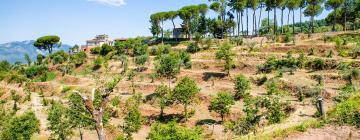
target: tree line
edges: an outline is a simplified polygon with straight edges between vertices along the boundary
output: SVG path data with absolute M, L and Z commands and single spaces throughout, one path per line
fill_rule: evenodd
M 251 35 L 256 36 L 258 35 L 262 24 L 263 9 L 267 12 L 267 32 L 275 35 L 284 33 L 285 19 L 285 11 L 287 8 L 287 26 L 292 25 L 292 33 L 295 34 L 295 18 L 298 17 L 301 25 L 303 21 L 303 15 L 310 18 L 309 26 L 308 26 L 310 33 L 315 33 L 314 23 L 315 21 L 315 17 L 320 15 L 324 9 L 333 11 L 327 16 L 326 20 L 328 24 L 332 23 L 332 31 L 336 31 L 336 24 L 342 24 L 344 32 L 349 24 L 354 28 L 358 27 L 357 23 L 360 22 L 360 17 L 358 12 L 360 8 L 360 1 L 356 0 L 209 0 L 210 5 L 204 4 L 185 6 L 175 11 L 158 12 L 151 15 L 150 20 L 151 25 L 150 30 L 153 36 L 164 38 L 164 22 L 171 21 L 173 26 L 174 31 L 176 27 L 174 20 L 179 17 L 182 21 L 181 25 L 182 31 L 190 41 L 195 33 L 204 36 L 208 34 L 215 38 L 223 38 L 227 36 L 247 36 Z M 217 14 L 217 18 L 208 18 L 206 15 L 210 9 Z M 281 15 L 280 21 L 279 22 L 277 16 L 280 9 Z M 251 19 L 252 29 L 249 29 L 249 22 Z M 299 15 L 295 15 L 295 10 L 299 10 Z M 271 22 L 270 12 L 273 12 L 273 17 Z M 291 13 L 292 15 L 292 24 L 290 24 Z M 300 32 L 303 32 L 303 27 L 301 26 Z M 259 14 L 257 18 L 257 10 Z M 252 19 L 248 17 L 252 15 Z

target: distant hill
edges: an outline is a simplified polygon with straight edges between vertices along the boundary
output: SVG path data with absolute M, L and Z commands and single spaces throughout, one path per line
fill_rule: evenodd
M 34 60 L 35 60 L 37 55 L 39 54 L 46 55 L 48 54 L 47 51 L 37 49 L 34 45 L 33 47 L 33 45 L 35 41 L 33 40 L 28 40 L 26 41 L 16 41 L 3 44 L 0 44 L 0 61 L 5 60 L 9 61 L 9 62 L 13 63 L 17 61 L 24 63 L 25 63 L 24 54 L 26 53 Z M 62 47 L 58 48 L 54 48 L 54 52 L 57 51 L 61 50 L 68 51 L 72 46 L 66 44 L 62 44 Z

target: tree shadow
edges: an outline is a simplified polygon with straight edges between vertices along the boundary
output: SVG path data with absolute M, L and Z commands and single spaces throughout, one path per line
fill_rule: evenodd
M 201 125 L 208 125 L 219 124 L 221 123 L 217 121 L 212 119 L 202 119 L 204 120 L 199 120 L 196 122 L 196 126 Z
M 153 120 L 158 121 L 162 123 L 166 123 L 174 121 L 178 123 L 183 122 L 181 121 L 185 118 L 183 114 L 165 114 L 161 117 L 158 115 L 152 115 L 147 117 L 148 120 Z
M 211 79 L 212 78 L 216 78 L 221 79 L 227 76 L 225 75 L 227 74 L 220 72 L 204 72 L 203 75 L 202 79 L 205 81 L 207 81 Z

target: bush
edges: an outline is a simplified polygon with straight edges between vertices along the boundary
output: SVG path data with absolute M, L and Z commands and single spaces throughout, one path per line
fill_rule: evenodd
M 56 73 L 52 72 L 47 72 L 41 76 L 40 79 L 41 82 L 50 81 L 55 79 L 56 77 Z
M 235 37 L 237 38 L 233 38 L 232 37 L 231 42 L 237 46 L 239 46 L 243 45 L 243 38 L 241 37 Z
M 235 93 L 234 98 L 236 99 L 247 98 L 250 94 L 248 90 L 250 90 L 251 86 L 250 88 L 250 82 L 245 76 L 241 75 L 240 75 L 235 78 Z
M 291 41 L 293 41 L 293 35 L 289 32 L 287 32 L 284 39 L 284 42 L 287 43 Z
M 354 93 L 352 97 L 351 97 L 347 100 L 336 105 L 335 109 L 329 112 L 329 118 L 331 118 L 330 120 L 339 124 L 347 124 L 352 125 L 358 127 L 360 127 L 360 109 L 359 111 L 360 105 L 360 94 L 358 93 Z
M 182 140 L 198 140 L 203 139 L 202 136 L 203 130 L 199 127 L 192 128 L 184 127 L 179 125 L 175 122 L 171 122 L 167 124 L 156 123 L 151 126 L 151 129 L 147 138 L 147 139 L 154 140 L 171 140 L 175 139 Z
M 86 62 L 86 60 L 87 56 L 85 52 L 81 51 L 81 52 L 75 54 L 70 57 L 72 58 L 70 58 L 72 63 L 75 64 L 76 68 L 77 67 L 81 65 Z
M 311 62 L 310 63 L 311 68 L 314 70 L 323 70 L 325 67 L 325 61 L 323 59 L 317 58 Z
M 354 60 L 355 59 L 360 56 L 360 46 L 356 46 L 355 48 L 354 46 L 353 52 L 352 50 L 353 56 Z
M 100 54 L 101 49 L 102 48 L 98 46 L 90 49 L 91 54 Z
M 24 74 L 25 74 L 27 78 L 32 78 L 36 76 L 38 76 L 44 74 L 48 71 L 48 67 L 45 65 L 33 65 L 35 66 L 31 66 L 25 69 Z
M 103 56 L 105 56 L 109 53 L 113 51 L 115 49 L 111 46 L 106 44 L 103 44 L 101 47 L 99 54 Z
M 199 51 L 200 51 L 200 50 L 199 46 L 195 43 L 190 43 L 192 44 L 189 44 L 186 50 L 187 52 L 191 53 L 195 53 Z
M 103 57 L 97 57 L 93 62 L 93 66 L 94 64 L 93 69 L 94 70 L 98 70 L 100 67 L 101 69 L 101 67 L 105 61 Z

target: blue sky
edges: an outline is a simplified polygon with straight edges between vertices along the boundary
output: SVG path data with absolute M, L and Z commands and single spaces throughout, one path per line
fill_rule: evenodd
M 85 40 L 93 38 L 96 34 L 108 34 L 112 38 L 146 36 L 151 35 L 149 29 L 149 16 L 153 13 L 161 11 L 176 10 L 186 5 L 204 3 L 208 3 L 208 0 L 0 0 L 0 43 L 4 43 L 13 41 L 32 40 L 44 35 L 57 35 L 61 37 L 62 42 L 70 45 L 77 44 L 84 44 Z M 317 17 L 317 19 L 324 18 L 330 12 L 325 10 L 323 14 Z M 171 28 L 171 22 L 167 22 L 165 26 Z M 214 12 L 210 12 L 209 16 L 214 16 Z M 267 14 L 263 12 L 263 18 Z M 296 17 L 296 22 L 300 19 Z M 178 25 L 181 20 L 177 20 Z M 298 11 L 294 14 L 298 15 Z

